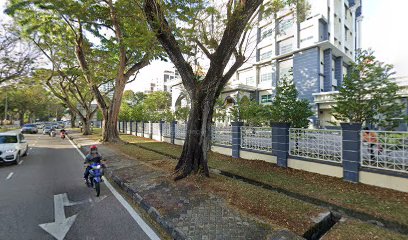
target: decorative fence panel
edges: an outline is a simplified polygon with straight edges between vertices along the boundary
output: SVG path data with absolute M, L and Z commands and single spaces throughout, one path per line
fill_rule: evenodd
M 177 123 L 175 127 L 175 138 L 180 139 L 185 139 L 186 136 L 187 126 L 186 124 Z
M 215 144 L 227 146 L 232 146 L 232 130 L 231 126 L 223 127 L 216 126 L 212 126 L 212 143 Z
M 144 134 L 150 134 L 150 123 L 148 122 L 146 123 L 144 123 Z
M 162 133 L 163 137 L 167 137 L 170 138 L 171 136 L 171 132 L 170 123 L 163 123 L 162 126 Z
M 408 132 L 374 131 L 367 131 L 365 130 L 361 132 L 361 166 L 367 167 L 408 173 Z
M 160 135 L 160 123 L 152 123 L 152 134 L 154 135 L 158 135 L 156 136 Z
M 295 156 L 326 161 L 341 163 L 342 161 L 342 130 L 311 129 L 290 128 L 289 137 L 289 155 Z
M 272 152 L 272 128 L 268 127 L 250 127 L 245 126 L 241 127 L 241 148 L 261 151 Z
M 143 129 L 142 122 L 138 122 L 137 127 L 137 133 L 140 133 L 141 134 L 143 130 L 141 129 Z

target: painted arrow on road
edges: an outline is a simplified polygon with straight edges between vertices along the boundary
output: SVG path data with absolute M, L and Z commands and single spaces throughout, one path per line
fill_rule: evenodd
M 55 222 L 49 223 L 40 224 L 39 226 L 54 237 L 59 240 L 63 240 L 69 230 L 73 224 L 77 216 L 77 214 L 67 218 L 66 219 L 65 214 L 64 207 L 66 203 L 69 207 L 70 206 L 67 195 L 66 193 L 62 194 L 54 195 L 54 206 Z

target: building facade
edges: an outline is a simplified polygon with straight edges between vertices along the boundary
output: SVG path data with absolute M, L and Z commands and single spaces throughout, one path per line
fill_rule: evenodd
M 254 53 L 229 82 L 222 93 L 222 97 L 231 101 L 238 101 L 242 96 L 247 96 L 263 104 L 271 104 L 279 79 L 293 71 L 293 80 L 299 93 L 300 98 L 307 99 L 311 102 L 315 114 L 312 120 L 315 126 L 326 126 L 331 119 L 330 110 L 314 100 L 322 95 L 336 91 L 341 84 L 350 64 L 355 58 L 356 50 L 360 48 L 361 37 L 360 30 L 362 15 L 362 5 L 360 0 L 308 0 L 309 6 L 305 19 L 301 19 L 296 16 L 296 11 L 289 7 L 272 16 L 267 16 L 263 13 L 259 13 L 256 29 L 252 34 L 252 46 Z M 174 104 L 180 103 L 183 96 L 179 82 L 172 87 L 179 91 L 173 92 Z
M 154 91 L 160 91 L 171 92 L 172 90 L 170 85 L 169 85 L 174 79 L 179 78 L 179 75 L 177 70 L 164 70 L 162 76 L 152 79 L 148 87 L 149 88 L 144 91 L 146 93 L 156 92 Z

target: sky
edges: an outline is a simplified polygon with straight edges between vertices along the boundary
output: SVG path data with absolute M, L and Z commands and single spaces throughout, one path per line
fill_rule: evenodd
M 362 47 L 366 49 L 370 48 L 375 51 L 375 54 L 380 61 L 394 65 L 397 77 L 408 76 L 408 29 L 405 24 L 408 23 L 408 15 L 406 11 L 408 8 L 408 0 L 363 0 L 363 6 L 362 39 Z M 137 76 L 136 80 L 126 86 L 126 89 L 131 89 L 135 91 L 143 91 L 150 86 L 150 79 L 163 78 L 163 71 L 173 69 L 173 65 L 169 62 L 153 61 L 150 65 L 142 69 Z M 0 22 L 8 21 L 3 13 L 5 0 L 0 0 Z

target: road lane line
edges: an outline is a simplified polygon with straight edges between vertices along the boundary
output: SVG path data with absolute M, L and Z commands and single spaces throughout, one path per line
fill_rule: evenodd
M 14 173 L 12 172 L 7 176 L 6 180 L 8 180 L 12 177 Z
M 112 193 L 116 198 L 122 205 L 136 222 L 139 226 L 146 234 L 151 240 L 161 240 L 158 236 L 147 224 L 140 216 L 122 196 L 116 191 L 105 177 L 103 177 L 104 181 L 105 184 Z M 68 138 L 70 142 L 76 149 L 80 155 L 84 158 L 85 158 L 85 156 L 77 146 L 78 145 L 74 144 L 72 140 Z
M 25 160 L 22 160 L 17 164 L 21 165 L 24 161 Z

